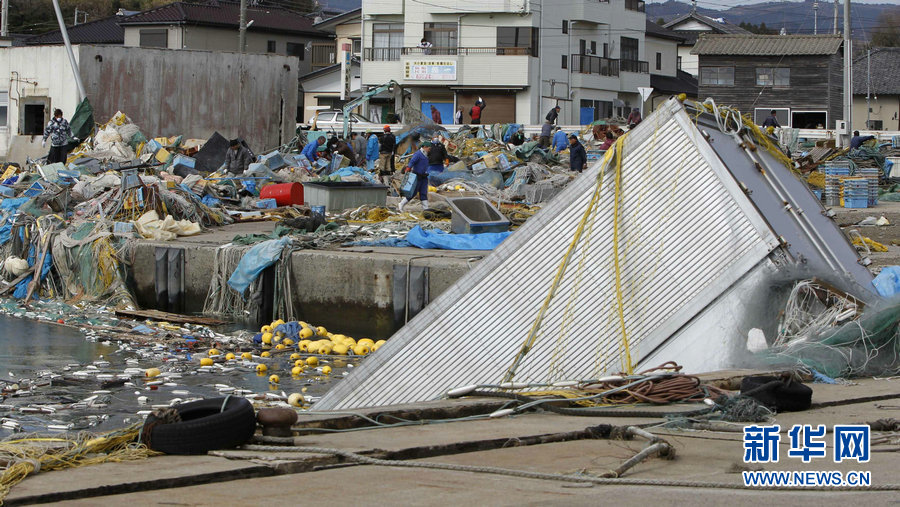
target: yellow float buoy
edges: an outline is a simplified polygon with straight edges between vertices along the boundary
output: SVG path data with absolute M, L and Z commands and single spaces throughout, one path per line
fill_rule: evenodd
M 227 353 L 225 357 L 226 360 L 234 360 L 235 358 L 235 354 L 231 353 Z
M 307 365 L 313 367 L 317 366 L 319 363 L 318 358 L 313 356 L 314 357 L 308 357 L 306 360 Z
M 145 371 L 145 376 L 148 378 L 154 378 L 160 375 L 161 371 L 157 368 L 150 368 Z
M 260 357 L 264 357 L 265 358 L 270 357 L 270 352 L 266 351 L 265 351 L 260 354 Z
M 294 366 L 291 371 L 291 372 L 293 376 L 297 376 L 301 375 L 304 371 L 302 367 L 298 366 Z
M 302 407 L 305 402 L 303 395 L 299 393 L 292 393 L 288 398 L 288 402 L 291 406 L 298 407 Z
M 208 358 L 202 358 L 200 361 L 201 366 L 212 366 L 214 363 L 213 359 L 206 357 Z
M 245 352 L 241 354 L 241 358 L 244 360 L 252 360 L 252 353 L 249 352 Z
M 316 328 L 317 334 L 320 336 L 327 336 L 328 332 L 326 328 L 322 326 L 320 326 Z
M 274 374 L 269 377 L 269 382 L 272 384 L 276 384 L 280 382 L 280 377 L 277 375 Z
M 266 365 L 264 364 L 259 364 L 256 366 L 256 370 L 258 374 L 264 374 L 267 370 L 268 369 Z
M 330 374 L 332 372 L 332 368 L 329 366 L 324 366 L 322 369 L 322 373 L 326 375 Z
M 220 355 L 220 352 L 216 349 L 213 348 L 208 350 L 208 356 L 213 356 Z

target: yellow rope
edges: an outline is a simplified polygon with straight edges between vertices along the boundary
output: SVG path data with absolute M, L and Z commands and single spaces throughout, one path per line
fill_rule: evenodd
M 621 332 L 622 343 L 624 355 L 624 369 L 629 375 L 633 374 L 633 367 L 625 324 L 623 298 L 621 283 L 621 274 L 618 245 L 619 241 L 619 206 L 621 199 L 622 153 L 624 149 L 625 135 L 616 140 L 615 149 L 616 163 L 614 187 L 615 189 L 613 205 L 613 247 L 615 279 L 615 284 L 617 308 Z

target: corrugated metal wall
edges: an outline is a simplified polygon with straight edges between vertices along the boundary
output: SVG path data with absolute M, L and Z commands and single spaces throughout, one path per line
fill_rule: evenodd
M 623 369 L 621 333 L 616 308 L 613 260 L 613 167 L 597 165 L 583 175 L 465 277 L 390 339 L 388 343 L 315 405 L 324 410 L 406 403 L 438 398 L 448 389 L 466 384 L 500 382 L 527 337 L 593 193 L 599 175 L 604 176 L 598 204 L 546 314 L 537 343 L 518 367 L 515 381 L 534 382 L 587 378 Z M 778 247 L 775 237 L 707 144 L 677 101 L 670 101 L 629 134 L 625 147 L 620 210 L 619 246 L 625 322 L 634 364 L 648 355 Z
M 96 121 L 103 122 L 118 111 L 124 112 L 149 136 L 169 136 L 178 135 L 206 139 L 216 131 L 229 138 L 242 136 L 258 154 L 267 148 L 275 148 L 294 136 L 298 85 L 297 58 L 287 56 L 106 46 L 83 46 L 78 47 L 80 67 L 86 91 L 94 108 Z

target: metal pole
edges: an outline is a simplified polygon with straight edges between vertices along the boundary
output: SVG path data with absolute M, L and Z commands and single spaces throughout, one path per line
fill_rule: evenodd
M 838 24 L 839 0 L 834 0 L 834 4 L 833 25 L 833 34 L 838 34 Z
M 86 97 L 84 86 L 80 74 L 77 62 L 76 62 L 72 48 L 59 4 L 58 0 L 53 0 L 54 9 L 58 22 L 63 40 L 67 51 L 70 64 L 77 86 L 79 94 L 79 101 Z
M 818 3 L 816 0 L 813 4 L 814 16 L 814 34 L 818 35 L 817 34 L 817 19 Z
M 846 122 L 848 135 L 853 132 L 852 121 L 852 78 L 851 80 L 852 70 L 851 33 L 850 10 L 850 0 L 844 0 L 844 76 L 843 83 L 844 87 L 843 108 L 844 118 Z
M 75 9 L 74 14 L 73 26 L 76 26 L 78 23 L 78 8 L 76 5 Z
M 0 36 L 4 37 L 8 37 L 8 0 L 2 0 L 2 6 L 0 6 L 0 16 L 2 16 L 2 20 L 0 20 Z
M 240 5 L 239 30 L 239 52 L 245 52 L 246 46 L 246 33 L 247 27 L 246 20 L 247 0 L 241 0 Z
M 870 103 L 870 66 L 870 59 L 871 51 L 870 48 L 867 52 L 867 86 L 866 105 L 867 109 L 866 128 L 870 125 L 870 114 L 871 110 Z

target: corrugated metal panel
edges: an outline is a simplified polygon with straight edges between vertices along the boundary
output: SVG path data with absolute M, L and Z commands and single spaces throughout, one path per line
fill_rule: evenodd
M 538 342 L 518 367 L 516 381 L 537 382 L 590 377 L 621 369 L 621 337 L 616 313 L 612 250 L 613 182 L 612 169 L 598 162 L 493 253 L 395 335 L 381 349 L 316 404 L 324 410 L 415 402 L 440 397 L 448 388 L 474 383 L 499 383 L 524 342 L 590 200 L 599 172 L 604 178 L 599 203 L 588 231 L 576 251 L 545 317 Z M 619 249 L 626 326 L 630 339 L 633 360 L 636 364 L 706 308 L 778 247 L 775 237 L 689 119 L 680 104 L 673 99 L 628 135 L 623 166 Z
M 831 55 L 837 53 L 842 44 L 842 37 L 838 35 L 757 35 L 705 34 L 700 36 L 691 53 L 699 55 L 740 55 L 763 56 L 806 55 Z

